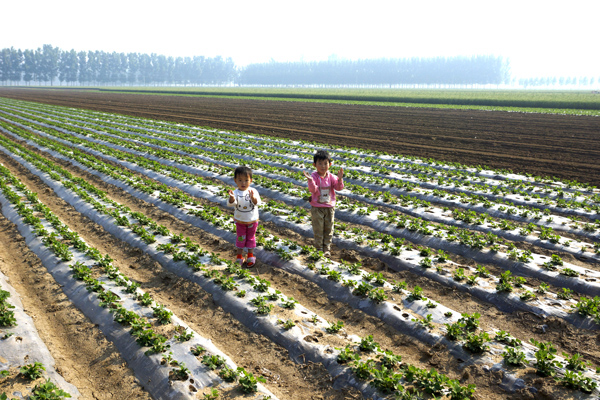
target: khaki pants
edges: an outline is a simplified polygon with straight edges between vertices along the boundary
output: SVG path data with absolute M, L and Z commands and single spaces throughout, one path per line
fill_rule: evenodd
M 334 207 L 311 207 L 311 214 L 313 230 L 315 242 L 315 246 L 317 250 L 326 251 L 330 250 L 333 234 L 334 212 Z

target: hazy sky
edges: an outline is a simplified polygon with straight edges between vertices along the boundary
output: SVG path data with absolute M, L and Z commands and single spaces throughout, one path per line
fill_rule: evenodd
M 510 58 L 512 74 L 517 77 L 540 76 L 600 76 L 600 52 L 597 47 L 600 34 L 600 0 L 539 1 L 519 0 L 434 1 L 374 0 L 305 0 L 301 1 L 279 0 L 160 0 L 105 0 L 101 1 L 61 0 L 22 0 L 2 2 L 0 22 L 0 48 L 35 49 L 47 43 L 65 50 L 97 50 L 122 52 L 155 53 L 170 56 L 191 56 L 195 55 L 231 57 L 237 65 L 273 60 L 277 61 L 326 60 L 332 55 L 345 59 L 457 56 L 488 54 Z

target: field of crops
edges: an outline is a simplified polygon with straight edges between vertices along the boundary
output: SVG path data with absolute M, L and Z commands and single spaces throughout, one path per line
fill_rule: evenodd
M 0 352 L 3 372 L 0 393 L 56 391 L 77 398 L 185 399 L 189 398 L 324 399 L 374 398 L 419 399 L 469 399 L 598 398 L 600 374 L 600 191 L 589 184 L 419 158 L 357 148 L 199 127 L 194 125 L 0 98 L 0 199 L 3 215 L 0 221 L 0 270 L 8 279 L 3 281 Z M 312 153 L 326 146 L 334 157 L 334 171 L 343 166 L 346 188 L 339 193 L 332 259 L 327 259 L 314 248 L 303 172 L 312 170 Z M 235 236 L 231 213 L 225 204 L 235 165 L 246 164 L 254 169 L 254 186 L 264 199 L 258 236 L 257 267 L 246 269 L 233 264 Z M 37 331 L 31 341 L 17 331 L 32 317 Z

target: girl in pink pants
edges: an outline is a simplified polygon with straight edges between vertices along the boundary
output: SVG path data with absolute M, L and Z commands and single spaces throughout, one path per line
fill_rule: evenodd
M 252 180 L 252 171 L 249 167 L 241 166 L 236 168 L 234 175 L 234 180 L 237 186 L 236 190 L 229 190 L 229 195 L 228 206 L 234 207 L 234 220 L 236 224 L 236 241 L 237 253 L 236 262 L 242 266 L 244 262 L 243 250 L 247 249 L 247 265 L 250 267 L 255 264 L 256 258 L 253 254 L 253 250 L 256 246 L 256 238 L 255 236 L 258 225 L 259 214 L 258 213 L 258 207 L 261 203 L 259 194 L 256 190 L 250 187 Z

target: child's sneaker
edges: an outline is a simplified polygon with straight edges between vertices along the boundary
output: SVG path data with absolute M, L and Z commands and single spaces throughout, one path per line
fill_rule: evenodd
M 324 257 L 329 258 L 331 257 L 331 252 L 329 250 L 325 250 L 324 253 Z
M 236 259 L 236 263 L 240 266 L 242 266 L 243 265 L 245 261 L 243 255 L 238 255 Z
M 256 258 L 253 254 L 249 253 L 249 255 L 247 259 L 247 266 L 250 267 L 254 266 L 256 262 Z

